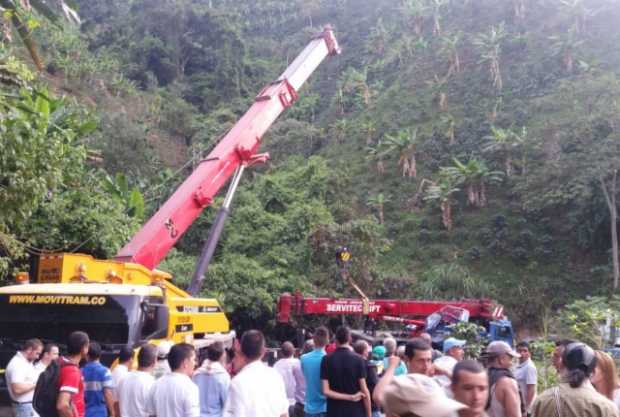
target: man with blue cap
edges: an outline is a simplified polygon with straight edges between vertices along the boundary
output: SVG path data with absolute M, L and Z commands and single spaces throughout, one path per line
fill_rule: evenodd
M 464 354 L 463 346 L 467 343 L 465 340 L 458 339 L 451 337 L 443 341 L 443 356 L 438 358 L 434 362 L 435 365 L 443 370 L 448 374 L 451 375 L 454 367 L 458 362 L 463 360 Z M 450 384 L 450 378 L 445 375 L 436 375 L 435 378 L 438 383 L 443 387 L 448 387 Z

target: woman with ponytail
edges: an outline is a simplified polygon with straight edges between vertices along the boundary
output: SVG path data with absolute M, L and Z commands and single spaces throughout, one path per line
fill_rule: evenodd
M 559 385 L 546 390 L 535 400 L 532 406 L 532 417 L 620 417 L 618 409 L 612 401 L 596 391 L 591 383 L 590 378 L 594 372 L 597 365 L 597 357 L 593 349 L 583 343 L 575 342 L 566 346 L 563 352 L 562 359 L 563 369 L 560 376 L 561 380 Z

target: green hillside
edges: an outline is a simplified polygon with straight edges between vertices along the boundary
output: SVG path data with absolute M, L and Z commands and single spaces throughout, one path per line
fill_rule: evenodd
M 620 6 L 614 0 L 243 0 L 81 0 L 74 2 L 82 24 L 55 24 L 34 10 L 16 9 L 17 15 L 29 19 L 45 70 L 38 72 L 17 33 L 5 10 L 5 36 L 0 44 L 0 274 L 5 280 L 28 265 L 29 257 L 47 249 L 88 252 L 100 257 L 112 256 L 165 199 L 252 102 L 261 87 L 276 78 L 323 25 L 332 24 L 344 52 L 326 61 L 302 90 L 300 100 L 280 118 L 263 140 L 272 161 L 245 176 L 203 291 L 219 298 L 239 326 L 272 321 L 276 296 L 297 289 L 316 295 L 355 295 L 339 277 L 334 262 L 335 248 L 346 243 L 354 254 L 352 274 L 370 296 L 434 298 L 491 297 L 503 303 L 517 324 L 533 330 L 541 326 L 542 317 L 571 301 L 590 295 L 608 296 L 615 292 L 611 225 L 615 220 L 616 173 L 620 166 L 620 26 Z M 218 204 L 196 222 L 160 267 L 174 273 L 178 283 L 188 281 Z

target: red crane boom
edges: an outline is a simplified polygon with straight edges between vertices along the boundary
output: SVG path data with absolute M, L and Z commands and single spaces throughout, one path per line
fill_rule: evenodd
M 310 43 L 276 81 L 268 85 L 259 93 L 251 107 L 222 139 L 215 148 L 154 215 L 117 254 L 114 259 L 118 261 L 137 263 L 151 269 L 157 266 L 205 207 L 211 204 L 215 195 L 239 167 L 251 165 L 256 162 L 263 162 L 268 158 L 267 154 L 257 155 L 262 137 L 279 115 L 297 99 L 297 91 L 327 56 L 337 54 L 341 51 L 330 27 L 326 27 L 323 32 Z

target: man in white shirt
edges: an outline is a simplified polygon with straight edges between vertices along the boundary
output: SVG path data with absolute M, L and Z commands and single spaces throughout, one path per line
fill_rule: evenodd
M 289 415 L 293 416 L 294 407 L 296 402 L 295 395 L 297 388 L 297 382 L 294 371 L 295 367 L 300 368 L 300 360 L 294 357 L 295 349 L 291 342 L 284 342 L 281 347 L 281 352 L 282 358 L 275 363 L 273 367 L 282 377 L 284 382 L 287 398 L 289 402 Z
M 151 344 L 147 344 L 142 346 L 138 354 L 138 369 L 129 373 L 122 379 L 117 387 L 120 417 L 149 417 L 149 410 L 147 405 L 149 398 L 149 394 L 155 380 L 151 373 L 156 363 L 157 355 L 157 347 Z
M 115 404 L 115 409 L 117 416 L 119 412 L 118 399 L 118 387 L 122 379 L 128 374 L 130 370 L 132 365 L 133 355 L 133 349 L 127 346 L 124 346 L 120 348 L 118 359 L 118 363 L 112 371 L 112 379 L 114 388 L 112 389 L 112 393 Z
M 537 369 L 531 358 L 529 348 L 529 344 L 526 342 L 520 342 L 517 346 L 516 350 L 521 356 L 519 359 L 519 363 L 516 367 L 515 373 L 515 377 L 519 386 L 520 394 L 525 405 L 525 408 L 528 413 L 536 395 L 537 385 Z
M 262 363 L 261 359 L 265 352 L 265 343 L 263 334 L 257 330 L 249 330 L 244 333 L 241 339 L 239 355 L 244 364 L 241 370 L 232 380 L 228 397 L 223 412 L 223 417 L 288 417 L 289 402 L 287 398 L 283 380 L 278 372 Z
M 172 347 L 168 355 L 168 361 L 172 372 L 163 376 L 154 383 L 149 394 L 148 410 L 150 415 L 160 417 L 199 417 L 200 413 L 199 400 L 199 391 L 197 386 L 193 382 L 191 378 L 194 372 L 196 361 L 196 353 L 194 347 L 187 343 L 179 343 Z
M 434 360 L 434 365 L 444 370 L 446 374 L 451 375 L 454 367 L 458 362 L 463 360 L 464 354 L 463 346 L 467 343 L 465 340 L 456 339 L 451 337 L 443 341 L 443 354 L 444 355 Z M 433 378 L 444 388 L 450 386 L 450 377 L 446 375 L 437 375 Z
M 33 364 L 36 359 L 38 359 L 43 349 L 43 343 L 38 339 L 30 339 L 25 342 L 22 350 L 17 352 L 8 364 L 5 373 L 6 382 L 11 400 L 14 417 L 32 417 L 35 413 L 32 404 L 34 391 L 39 374 L 35 369 Z
M 48 367 L 51 362 L 57 360 L 59 356 L 59 349 L 57 345 L 52 343 L 49 343 L 44 346 L 40 359 L 34 364 L 35 369 L 39 376 Z

